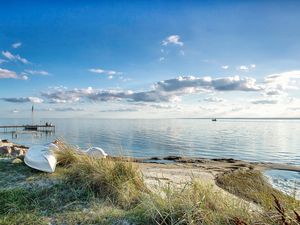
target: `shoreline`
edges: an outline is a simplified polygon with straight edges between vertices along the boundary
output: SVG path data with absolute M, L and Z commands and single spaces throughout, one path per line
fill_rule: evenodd
M 263 173 L 270 170 L 281 170 L 293 172 L 300 172 L 300 166 L 279 163 L 261 162 L 252 162 L 230 158 L 218 158 L 188 157 L 175 156 L 157 157 L 148 157 L 140 158 L 116 156 L 108 156 L 109 158 L 133 162 L 139 166 L 148 184 L 153 185 L 158 182 L 172 182 L 180 185 L 189 182 L 192 178 L 196 178 L 206 183 L 212 184 L 213 186 L 217 186 L 216 181 L 217 177 L 226 173 L 232 173 L 239 170 L 246 171 L 258 170 Z M 16 158 L 23 159 L 28 147 L 5 140 L 4 142 L 0 140 L 0 152 L 1 156 L 8 156 L 9 159 Z M 277 188 L 275 184 L 269 183 L 275 188 Z M 270 182 L 266 175 L 263 176 Z M 3 150 L 6 151 L 7 154 L 3 154 Z
M 173 204 L 179 210 L 176 215 L 180 217 L 186 214 L 201 219 L 201 215 L 189 210 L 197 205 L 200 211 L 210 211 L 212 216 L 228 222 L 220 224 L 233 224 L 229 221 L 239 218 L 244 221 L 267 221 L 269 217 L 259 216 L 274 213 L 272 209 L 274 202 L 273 193 L 290 211 L 298 208 L 300 201 L 291 195 L 290 196 L 275 188 L 263 173 L 267 170 L 277 169 L 295 171 L 300 171 L 299 167 L 290 165 L 270 163 L 256 163 L 232 159 L 209 159 L 197 157 L 180 157 L 176 156 L 144 158 L 118 157 L 109 156 L 105 159 L 99 159 L 80 154 L 78 150 L 64 143 L 59 143 L 60 149 L 56 154 L 59 163 L 54 173 L 46 173 L 32 169 L 24 164 L 23 159 L 24 155 L 14 156 L 11 151 L 11 156 L 0 160 L 0 183 L 1 201 L 5 203 L 0 218 L 0 222 L 7 220 L 16 221 L 7 224 L 18 224 L 24 222 L 24 215 L 31 215 L 25 219 L 29 224 L 75 224 L 79 223 L 96 224 L 92 221 L 111 221 L 113 225 L 122 220 L 130 224 L 155 224 L 156 219 L 163 214 L 171 215 L 173 211 Z M 14 149 L 14 143 L 5 143 L 10 147 Z M 148 214 L 150 205 L 154 208 L 150 215 Z M 32 204 L 32 198 L 40 204 Z M 204 217 L 206 221 L 211 221 L 211 217 Z
M 121 157 L 124 158 L 128 158 L 128 160 L 133 160 L 134 162 L 143 163 L 164 164 L 166 165 L 174 163 L 186 165 L 200 165 L 219 166 L 230 169 L 235 169 L 245 167 L 252 167 L 261 171 L 272 169 L 277 170 L 285 170 L 289 171 L 300 172 L 300 165 L 293 165 L 281 163 L 261 162 L 251 162 L 249 161 L 230 158 L 215 158 L 193 157 L 170 156 L 164 157 L 137 158 L 133 157 Z M 114 158 L 120 158 L 118 157 L 111 157 Z
M 107 156 L 114 159 L 119 159 L 134 162 L 139 164 L 150 165 L 179 165 L 193 167 L 203 170 L 219 172 L 233 171 L 237 169 L 255 169 L 263 172 L 267 170 L 283 170 L 287 171 L 300 172 L 300 165 L 294 165 L 281 163 L 261 162 L 251 162 L 249 161 L 230 158 L 215 158 L 193 157 L 176 156 L 172 156 L 158 157 L 139 157 L 117 156 Z M 4 156 L 13 157 L 17 157 L 22 158 L 26 153 L 29 147 L 8 141 L 9 140 L 0 140 L 0 155 Z
M 261 171 L 272 169 L 277 170 L 284 170 L 291 171 L 300 172 L 300 165 L 294 165 L 282 163 L 262 162 L 256 161 L 254 162 L 250 161 L 231 158 L 216 158 L 194 157 L 188 157 L 182 156 L 171 155 L 167 156 L 141 157 L 117 156 L 109 156 L 112 158 L 118 158 L 140 163 L 165 164 L 172 164 L 174 163 L 186 165 L 192 164 L 197 165 L 205 165 L 216 166 L 235 169 L 239 167 L 255 167 L 255 169 L 259 169 Z M 29 147 L 6 140 L 0 140 L 0 155 L 7 155 L 15 157 L 22 157 L 26 152 Z M 10 150 L 6 148 L 12 148 Z

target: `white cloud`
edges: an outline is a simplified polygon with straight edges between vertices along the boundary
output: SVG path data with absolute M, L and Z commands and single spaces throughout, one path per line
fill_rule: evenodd
M 4 101 L 14 103 L 29 103 L 27 102 L 36 103 L 43 103 L 43 99 L 36 97 L 15 97 L 11 98 L 0 98 Z
M 253 70 L 257 67 L 256 66 L 255 64 L 252 64 L 248 65 L 242 65 L 237 67 L 236 69 L 240 71 L 247 72 L 251 71 L 249 70 Z
M 105 73 L 105 70 L 101 69 L 95 69 L 91 68 L 93 69 L 89 69 L 90 72 L 102 74 Z
M 230 91 L 258 91 L 262 88 L 257 84 L 255 79 L 247 77 L 241 79 L 239 76 L 229 77 L 216 78 L 206 77 L 202 77 L 186 76 L 184 77 L 180 77 L 159 82 L 154 85 L 157 90 L 161 90 L 169 92 L 174 91 L 180 91 L 185 90 L 190 93 L 197 92 L 205 90 Z
M 168 104 L 161 103 L 157 104 L 153 104 L 149 105 L 151 107 L 157 109 L 181 109 L 181 107 L 179 105 L 175 104 Z
M 0 79 L 18 79 L 18 78 L 17 74 L 13 71 L 12 71 L 5 69 L 0 68 Z
M 161 62 L 165 60 L 169 54 L 170 53 L 169 50 L 172 50 L 167 46 L 172 46 L 170 45 L 182 47 L 185 44 L 180 40 L 180 36 L 178 35 L 172 35 L 167 37 L 166 37 L 161 43 L 163 47 L 160 49 L 161 55 L 158 60 Z M 185 55 L 185 51 L 183 49 L 179 49 L 177 48 L 176 50 L 178 55 L 183 56 Z
M 21 42 L 17 42 L 12 44 L 12 48 L 18 49 L 17 48 L 21 47 L 22 43 Z
M 222 98 L 220 98 L 213 96 L 209 97 L 208 97 L 204 99 L 204 101 L 209 102 L 217 103 L 226 101 Z
M 204 77 L 188 76 L 182 76 L 157 82 L 153 84 L 150 90 L 137 91 L 117 89 L 95 89 L 91 87 L 70 89 L 63 87 L 57 87 L 41 93 L 42 98 L 49 103 L 61 103 L 92 102 L 110 102 L 117 101 L 119 103 L 125 102 L 133 104 L 141 103 L 149 107 L 160 109 L 167 109 L 178 104 L 182 97 L 193 94 L 201 93 L 205 94 L 210 93 L 203 101 L 217 103 L 222 101 L 222 108 L 224 104 L 228 105 L 229 103 L 222 98 L 215 97 L 212 93 L 222 92 L 220 93 L 237 91 L 242 92 L 255 92 L 261 95 L 264 95 L 264 98 L 251 100 L 247 100 L 244 104 L 257 105 L 267 105 L 286 102 L 288 101 L 287 95 L 282 94 L 289 85 L 284 87 L 273 84 L 279 82 L 278 79 L 288 80 L 300 78 L 300 71 L 292 71 L 284 73 L 268 75 L 264 82 L 257 82 L 254 78 L 234 76 L 214 78 L 208 76 Z M 33 102 L 35 99 L 23 98 L 6 98 L 1 100 L 12 102 Z M 243 104 L 244 99 L 240 101 Z M 243 105 L 243 109 L 247 110 Z
M 8 51 L 2 51 L 2 55 L 8 59 L 12 61 L 18 61 L 24 64 L 28 64 L 30 63 L 27 59 L 23 58 L 22 57 L 18 55 L 14 55 Z
M 242 65 L 238 67 L 238 70 L 245 71 L 249 71 L 249 67 L 244 65 Z
M 63 107 L 61 108 L 54 108 L 54 111 L 65 112 L 77 112 L 84 111 L 84 109 L 83 108 L 69 107 Z
M 102 90 L 90 88 L 84 89 L 75 89 L 71 90 L 61 89 L 55 90 L 51 92 L 43 92 L 42 96 L 48 99 L 50 103 L 64 103 L 77 102 L 86 99 L 93 101 L 117 101 L 124 100 L 132 102 L 179 102 L 181 96 L 194 93 L 212 91 L 260 91 L 261 87 L 256 82 L 254 78 L 227 77 L 219 78 L 186 76 L 188 77 L 182 77 L 161 81 L 154 84 L 152 90 L 134 92 L 129 90 Z
M 15 79 L 24 80 L 28 80 L 28 77 L 26 75 L 18 76 L 16 73 L 16 72 L 5 69 L 0 68 L 0 79 Z
M 117 73 L 120 74 L 120 72 L 117 72 L 112 70 L 108 70 L 107 73 L 109 75 L 116 75 Z
M 171 45 L 169 44 L 182 46 L 185 44 L 181 41 L 180 40 L 180 36 L 178 35 L 172 35 L 170 36 L 169 36 L 162 41 L 162 45 L 166 46 L 167 45 Z
M 98 112 L 136 112 L 140 110 L 136 108 L 118 108 L 116 109 L 111 109 L 101 110 Z
M 108 76 L 108 79 L 112 79 L 116 76 L 118 75 L 122 75 L 123 73 L 124 72 L 120 72 L 113 70 L 106 70 L 99 68 L 92 68 L 88 70 L 90 72 L 100 74 L 104 74 Z
M 24 80 L 28 80 L 29 79 L 28 76 L 24 75 L 23 75 L 19 77 L 19 79 Z
M 100 74 L 115 75 L 121 75 L 122 73 L 123 72 L 118 72 L 113 70 L 109 70 L 99 69 L 101 68 L 95 69 L 93 68 L 88 70 L 91 72 Z
M 278 100 L 276 99 L 260 99 L 258 100 L 254 100 L 250 102 L 253 104 L 277 104 L 278 102 Z
M 37 111 L 49 111 L 64 112 L 77 112 L 86 111 L 82 108 L 72 107 L 58 107 L 54 108 L 45 108 L 37 109 Z
M 298 89 L 298 85 L 296 81 L 298 79 L 300 79 L 300 71 L 298 70 L 299 71 L 295 70 L 297 71 L 292 71 L 275 74 L 272 74 L 265 77 L 265 86 L 266 91 L 282 91 L 290 89 Z
M 221 68 L 225 70 L 226 70 L 230 67 L 227 65 L 223 65 Z
M 46 76 L 50 74 L 46 71 L 44 70 L 43 70 L 26 70 L 23 72 L 33 75 L 37 75 Z

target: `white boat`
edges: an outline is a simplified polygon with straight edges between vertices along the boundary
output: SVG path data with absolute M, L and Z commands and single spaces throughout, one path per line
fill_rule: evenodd
M 106 154 L 104 150 L 98 147 L 92 147 L 90 148 L 85 151 L 84 152 L 88 155 L 93 157 L 106 158 L 108 154 L 107 153 Z
M 54 153 L 53 154 L 53 150 L 56 146 L 57 149 L 57 146 L 53 144 L 46 145 L 48 146 L 37 145 L 30 147 L 25 155 L 24 161 L 26 165 L 37 170 L 52 173 L 55 171 L 57 160 Z

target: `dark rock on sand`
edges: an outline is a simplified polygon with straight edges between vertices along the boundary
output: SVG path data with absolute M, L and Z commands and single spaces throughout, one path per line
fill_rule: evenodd
M 163 158 L 165 160 L 179 160 L 183 158 L 179 156 L 168 156 Z

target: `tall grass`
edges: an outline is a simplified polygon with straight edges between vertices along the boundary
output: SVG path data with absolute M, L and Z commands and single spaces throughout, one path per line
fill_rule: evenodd
M 293 197 L 287 195 L 273 188 L 266 180 L 266 179 L 260 171 L 256 170 L 235 170 L 237 171 L 230 172 L 223 174 L 219 175 L 216 179 L 216 183 L 221 187 L 231 193 L 247 200 L 258 204 L 267 210 L 274 208 L 274 195 L 279 199 L 285 204 L 287 208 L 291 209 L 300 208 L 300 202 Z
M 159 224 L 163 225 L 176 224 L 182 224 L 186 225 L 191 224 L 233 224 L 234 218 L 239 217 L 246 221 L 253 221 L 253 214 L 252 214 L 248 204 L 246 204 L 242 201 L 236 199 L 232 199 L 220 192 L 214 190 L 211 185 L 201 183 L 201 182 L 194 180 L 183 188 L 175 188 L 171 185 L 162 186 L 159 192 L 152 192 L 150 195 L 144 196 L 143 200 L 139 206 L 140 211 L 143 211 L 146 219 L 144 224 Z
M 58 164 L 66 168 L 64 176 L 66 183 L 84 189 L 91 191 L 99 197 L 104 197 L 108 199 L 113 203 L 125 209 L 130 209 L 129 214 L 129 218 L 134 218 L 135 223 L 140 224 L 162 224 L 166 225 L 171 224 L 231 224 L 235 217 L 243 218 L 246 221 L 251 221 L 252 214 L 247 205 L 240 201 L 229 198 L 220 192 L 212 191 L 212 187 L 200 183 L 196 181 L 187 184 L 183 189 L 179 189 L 171 185 L 162 185 L 155 190 L 150 191 L 145 185 L 142 174 L 135 164 L 126 160 L 107 158 L 109 159 L 93 158 L 88 156 L 78 151 L 71 146 L 64 144 L 60 144 L 60 150 L 56 152 L 58 160 Z
M 144 183 L 142 175 L 138 168 L 133 163 L 109 158 L 106 159 L 91 157 L 75 150 L 71 146 L 60 144 L 60 150 L 56 152 L 58 160 L 58 164 L 68 168 L 65 172 L 64 176 L 65 178 L 65 182 L 74 186 L 89 190 L 91 191 L 100 197 L 106 197 L 114 203 L 126 208 L 132 207 L 135 203 L 139 201 L 141 194 L 149 191 Z
M 276 210 L 276 201 L 274 202 L 273 194 L 280 198 L 287 209 L 285 215 L 288 219 L 290 212 L 295 213 L 290 210 L 299 208 L 299 201 L 287 196 L 271 187 L 264 179 L 263 175 L 258 171 L 252 170 L 242 171 L 238 171 L 222 175 L 217 178 L 218 185 L 230 192 L 246 200 L 234 198 L 219 191 L 213 191 L 212 187 L 208 185 L 202 184 L 195 180 L 187 184 L 183 189 L 170 185 L 161 185 L 158 189 L 150 191 L 145 184 L 143 177 L 138 167 L 133 163 L 126 160 L 109 158 L 105 159 L 90 157 L 68 145 L 63 143 L 59 144 L 60 150 L 56 152 L 58 160 L 58 164 L 65 168 L 63 177 L 65 182 L 69 185 L 94 193 L 98 197 L 107 199 L 116 206 L 128 210 L 128 218 L 133 220 L 137 224 L 160 224 L 164 225 L 177 224 L 281 224 L 280 216 Z M 252 201 L 262 206 L 260 211 L 258 207 L 254 209 L 247 201 Z
M 119 158 L 109 158 L 105 159 L 89 157 L 72 146 L 62 143 L 58 143 L 60 150 L 56 151 L 58 165 L 55 174 L 51 175 L 35 172 L 34 178 L 46 176 L 50 179 L 56 179 L 58 182 L 46 187 L 37 186 L 33 189 L 23 188 L 20 184 L 18 188 L 0 189 L 0 224 L 47 224 L 51 223 L 56 224 L 137 224 L 185 225 L 190 224 L 229 225 L 233 224 L 240 225 L 261 224 L 282 225 L 295 225 L 300 223 L 299 212 L 299 202 L 275 190 L 267 184 L 262 175 L 255 170 L 239 171 L 224 174 L 217 178 L 217 183 L 226 190 L 244 199 L 237 198 L 196 180 L 187 183 L 183 188 L 170 184 L 160 184 L 155 188 L 148 189 L 144 181 L 143 176 L 135 163 Z M 33 174 L 27 173 L 20 181 L 27 180 Z M 4 171 L 7 167 L 7 163 L 0 168 L 5 176 Z M 12 165 L 10 169 L 22 167 L 20 165 Z M 254 208 L 248 201 L 258 203 Z M 8 182 L 7 178 L 4 183 Z
M 242 198 L 255 203 L 259 205 L 262 209 L 262 213 L 261 217 L 269 224 L 280 224 L 289 225 L 300 224 L 300 219 L 298 219 L 298 211 L 300 211 L 300 202 L 293 197 L 285 194 L 273 188 L 266 180 L 266 179 L 260 171 L 256 170 L 238 170 L 236 171 L 230 172 L 222 174 L 217 177 L 216 182 L 219 186 L 231 193 Z M 246 225 L 249 223 L 242 223 Z

